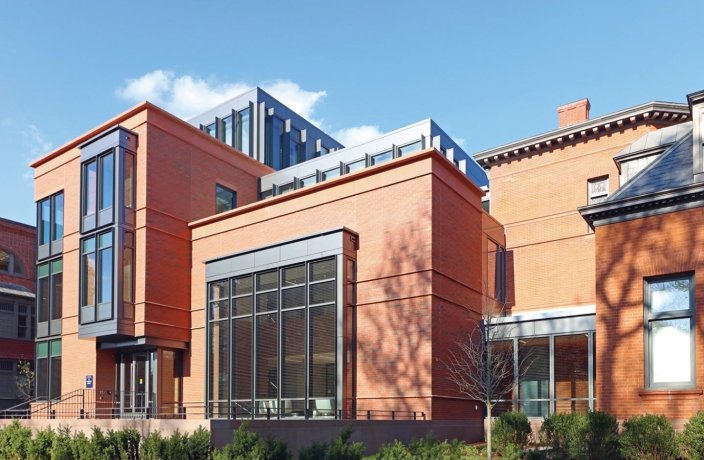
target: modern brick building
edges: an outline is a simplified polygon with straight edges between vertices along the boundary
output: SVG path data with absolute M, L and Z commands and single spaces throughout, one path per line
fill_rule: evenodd
M 222 105 L 237 120 L 229 132 L 220 114 L 207 114 L 188 124 L 146 101 L 35 161 L 35 194 L 41 218 L 63 209 L 63 233 L 39 242 L 38 271 L 48 274 L 52 290 L 48 316 L 38 320 L 37 350 L 47 350 L 49 367 L 39 377 L 50 382 L 42 394 L 52 405 L 37 403 L 36 410 L 58 410 L 57 417 L 72 417 L 69 404 L 75 391 L 90 390 L 95 399 L 86 415 L 235 418 L 355 418 L 370 415 L 481 420 L 482 412 L 450 386 L 442 360 L 455 340 L 461 339 L 481 315 L 486 296 L 503 296 L 502 279 L 495 268 L 504 247 L 503 227 L 481 209 L 481 199 L 488 180 L 482 169 L 430 119 L 346 149 L 298 117 L 265 93 L 256 91 Z M 258 107 L 245 118 L 241 113 L 242 98 L 257 96 L 248 107 Z M 282 131 L 272 130 L 273 117 L 282 117 Z M 245 145 L 243 138 L 250 138 L 248 155 L 232 147 Z M 215 118 L 214 132 L 201 120 Z M 61 272 L 62 284 L 56 287 L 56 274 Z M 276 171 L 264 163 L 286 168 Z
M 31 391 L 29 386 L 18 386 L 18 380 L 27 376 L 18 375 L 18 367 L 21 362 L 33 363 L 34 359 L 35 278 L 35 262 L 37 235 L 35 227 L 0 218 L 0 409 L 4 409 L 30 399 Z

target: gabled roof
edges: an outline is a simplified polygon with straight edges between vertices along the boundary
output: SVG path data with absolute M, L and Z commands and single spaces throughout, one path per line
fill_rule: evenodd
M 583 141 L 589 138 L 595 138 L 608 133 L 649 122 L 667 125 L 679 124 L 690 117 L 688 104 L 654 101 L 574 124 L 541 134 L 473 154 L 478 163 L 485 168 L 527 157 L 565 145 Z
M 659 157 L 641 171 L 625 185 L 601 203 L 580 208 L 579 211 L 592 227 L 695 207 L 704 206 L 704 183 L 694 181 L 692 129 L 690 122 L 683 130 L 668 133 L 660 138 L 660 142 L 667 143 L 674 138 L 680 138 L 669 145 Z M 634 143 L 644 147 L 649 144 L 645 136 Z M 651 144 L 650 150 L 659 144 Z

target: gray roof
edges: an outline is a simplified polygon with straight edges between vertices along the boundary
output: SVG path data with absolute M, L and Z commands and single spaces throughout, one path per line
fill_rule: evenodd
M 0 282 L 0 294 L 4 294 L 29 298 L 34 299 L 35 297 L 34 293 L 30 290 L 22 286 L 12 283 Z
M 656 149 L 660 147 L 664 148 L 680 140 L 686 135 L 691 133 L 692 127 L 691 121 L 667 127 L 649 132 L 641 137 L 614 156 L 614 159 L 635 155 L 643 151 L 648 151 Z
M 693 175 L 692 136 L 690 123 L 689 129 L 683 137 L 668 148 L 656 159 L 616 192 L 605 201 L 612 202 L 685 186 L 694 184 Z M 674 133 L 666 138 L 671 139 Z M 637 142 L 644 139 L 640 138 Z

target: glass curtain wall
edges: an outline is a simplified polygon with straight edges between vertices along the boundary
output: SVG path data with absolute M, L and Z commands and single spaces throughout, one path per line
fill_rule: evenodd
M 337 391 L 337 287 L 336 258 L 328 258 L 236 277 L 211 283 L 209 287 L 209 330 L 208 384 L 209 416 L 214 417 L 247 418 L 330 417 L 335 415 Z
M 544 417 L 553 413 L 576 412 L 585 412 L 594 408 L 594 383 L 596 373 L 594 343 L 595 332 L 586 333 L 514 338 L 500 342 L 501 346 L 513 347 L 516 376 L 514 384 L 515 391 L 498 400 L 492 415 L 497 416 L 514 408 L 522 411 L 529 417 Z M 524 365 L 524 369 L 518 369 L 519 363 Z

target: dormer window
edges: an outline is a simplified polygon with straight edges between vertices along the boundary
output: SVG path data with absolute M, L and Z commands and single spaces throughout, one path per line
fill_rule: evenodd
M 693 170 L 695 182 L 704 180 L 704 102 L 704 90 L 687 95 L 690 110 L 692 118 L 693 128 L 692 132 L 693 136 Z

